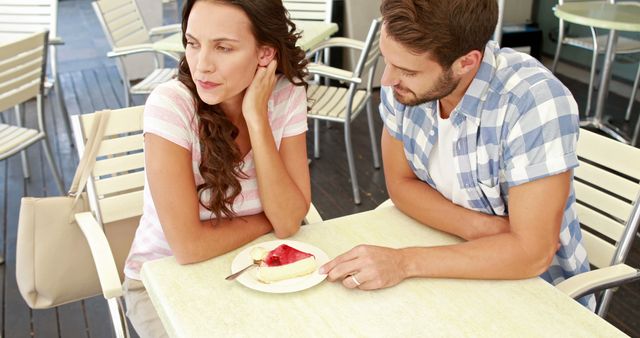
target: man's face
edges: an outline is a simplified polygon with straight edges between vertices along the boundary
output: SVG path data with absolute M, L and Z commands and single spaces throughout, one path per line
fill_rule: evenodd
M 445 69 L 430 57 L 429 53 L 415 54 L 387 35 L 385 27 L 383 24 L 380 41 L 380 49 L 385 61 L 385 69 L 381 81 L 382 85 L 392 87 L 395 99 L 402 104 L 412 106 L 443 98 L 451 94 L 460 82 L 460 77 L 455 75 L 451 68 Z

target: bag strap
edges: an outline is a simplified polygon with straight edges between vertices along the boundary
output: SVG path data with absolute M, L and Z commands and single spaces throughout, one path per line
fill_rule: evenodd
M 75 197 L 76 202 L 84 189 L 95 164 L 97 153 L 101 144 L 102 139 L 105 133 L 107 124 L 111 110 L 103 110 L 95 113 L 94 121 L 85 146 L 85 150 L 80 160 L 68 193 L 70 196 Z

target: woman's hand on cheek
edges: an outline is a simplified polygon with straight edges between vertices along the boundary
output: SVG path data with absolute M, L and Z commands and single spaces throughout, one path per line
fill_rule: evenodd
M 276 76 L 275 72 L 277 67 L 277 60 L 273 60 L 265 67 L 259 66 L 257 69 L 251 84 L 250 84 L 245 93 L 242 105 L 242 110 L 247 124 L 258 123 L 261 121 L 266 121 L 268 108 L 268 102 L 274 88 L 276 80 Z

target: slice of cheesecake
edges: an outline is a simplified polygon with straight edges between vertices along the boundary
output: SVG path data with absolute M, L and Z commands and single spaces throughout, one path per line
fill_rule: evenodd
M 316 270 L 316 261 L 313 255 L 296 249 L 285 244 L 283 244 L 268 252 L 261 248 L 255 248 L 252 251 L 252 257 L 256 252 L 256 256 L 260 253 L 264 254 L 266 252 L 261 264 L 258 268 L 257 273 L 258 280 L 265 283 L 271 283 L 287 279 L 303 276 L 311 273 Z

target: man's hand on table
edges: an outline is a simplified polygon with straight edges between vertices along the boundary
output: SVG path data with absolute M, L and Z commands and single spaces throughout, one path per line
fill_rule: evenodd
M 348 288 L 357 288 L 365 290 L 379 289 L 393 286 L 399 283 L 406 278 L 406 273 L 404 269 L 405 264 L 403 255 L 401 250 L 369 245 L 359 245 L 328 262 L 320 268 L 320 273 L 326 273 L 328 281 L 341 281 L 344 286 Z

